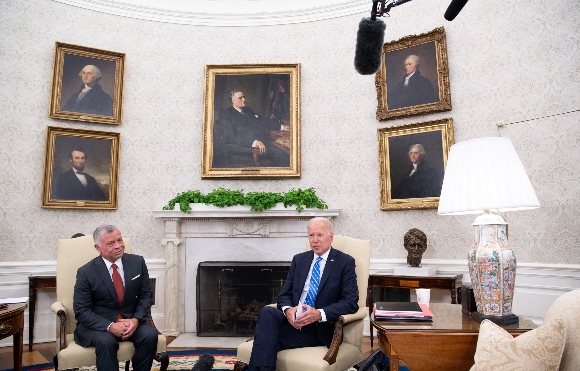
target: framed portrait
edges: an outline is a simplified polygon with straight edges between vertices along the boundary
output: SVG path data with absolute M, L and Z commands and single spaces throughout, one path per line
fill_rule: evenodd
M 265 178 L 300 177 L 300 64 L 264 64 L 260 65 L 205 65 L 204 111 L 202 161 L 202 178 Z
M 49 117 L 53 118 L 105 124 L 121 124 L 122 114 L 124 67 L 125 61 L 125 54 L 56 42 L 54 60 Z
M 440 111 L 451 110 L 451 102 L 445 29 L 441 26 L 428 33 L 406 37 L 384 44 L 381 65 L 375 76 L 378 104 L 376 115 L 377 120 L 383 120 L 431 113 Z
M 53 127 L 49 126 L 47 130 L 43 183 L 42 208 L 100 209 L 109 210 L 118 208 L 118 177 L 119 167 L 120 133 Z
M 450 147 L 454 144 L 453 124 L 451 118 L 437 120 L 389 128 L 378 129 L 381 202 L 381 210 L 429 209 L 438 207 L 445 168 Z

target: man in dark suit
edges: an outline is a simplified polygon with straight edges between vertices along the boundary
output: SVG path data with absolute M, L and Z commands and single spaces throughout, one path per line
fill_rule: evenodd
M 282 125 L 281 120 L 270 120 L 264 119 L 253 111 L 251 108 L 245 105 L 245 97 L 243 91 L 235 90 L 230 93 L 232 102 L 232 106 L 227 108 L 221 115 L 220 122 L 223 138 L 223 146 L 230 149 L 234 146 L 240 148 L 235 152 L 242 153 L 247 150 L 247 157 L 254 156 L 254 166 L 271 167 L 290 167 L 290 156 L 272 144 L 271 131 L 275 130 L 288 129 L 286 125 Z M 230 163 L 225 165 L 231 167 L 244 167 L 242 164 L 233 163 L 230 158 Z
M 97 369 L 103 371 L 118 370 L 117 352 L 120 340 L 133 342 L 136 350 L 132 359 L 133 371 L 150 371 L 157 347 L 158 332 L 148 322 L 148 315 L 151 307 L 152 293 L 147 267 L 142 256 L 124 253 L 125 246 L 120 231 L 113 225 L 101 225 L 94 231 L 95 248 L 101 255 L 78 269 L 74 291 L 73 305 L 77 326 L 74 334 L 75 342 L 82 347 L 96 347 Z
M 105 201 L 108 199 L 101 190 L 95 178 L 84 172 L 84 169 L 87 157 L 84 149 L 76 148 L 69 153 L 69 160 L 74 167 L 69 170 L 60 174 L 52 188 L 52 198 L 64 200 L 80 200 Z
M 431 81 L 422 75 L 420 71 L 419 57 L 415 55 L 409 55 L 406 59 L 404 65 L 406 74 L 400 82 L 389 92 L 388 99 L 388 110 L 436 102 L 440 99 L 433 88 Z
M 256 325 L 253 348 L 248 371 L 266 371 L 275 370 L 277 356 L 277 352 L 281 350 L 325 345 L 330 346 L 332 340 L 335 321 L 340 315 L 355 313 L 358 309 L 358 290 L 354 258 L 338 250 L 331 248 L 333 237 L 332 227 L 329 220 L 324 218 L 313 218 L 308 225 L 308 233 L 311 250 L 294 256 L 286 281 L 277 299 L 277 308 L 266 306 L 260 311 Z
M 391 198 L 396 199 L 414 198 L 435 197 L 439 197 L 441 192 L 441 179 L 436 170 L 428 166 L 424 160 L 425 154 L 425 150 L 422 144 L 413 144 L 409 150 L 409 157 L 412 163 L 403 175 L 403 177 L 395 188 L 391 191 Z
M 113 116 L 113 102 L 111 96 L 104 91 L 99 83 L 98 83 L 102 76 L 101 70 L 97 67 L 93 65 L 86 65 L 79 73 L 83 83 L 77 92 L 76 92 L 69 98 L 64 107 L 64 110 L 83 113 L 109 116 Z

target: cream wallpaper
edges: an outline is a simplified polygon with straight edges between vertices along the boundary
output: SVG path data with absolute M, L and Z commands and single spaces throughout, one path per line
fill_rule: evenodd
M 80 232 L 90 234 L 99 223 L 115 223 L 133 241 L 134 251 L 148 258 L 163 258 L 162 246 L 163 222 L 152 217 L 151 211 L 161 209 L 176 193 L 190 189 L 209 191 L 220 186 L 247 191 L 286 191 L 296 187 L 314 187 L 331 208 L 343 209 L 336 223 L 336 233 L 373 239 L 372 258 L 404 258 L 403 234 L 412 227 L 421 229 L 429 236 L 425 259 L 464 259 L 472 236 L 470 224 L 476 216 L 438 216 L 436 210 L 380 211 L 377 129 L 452 116 L 456 142 L 479 137 L 500 135 L 511 138 L 528 172 L 543 207 L 537 210 L 507 213 L 512 243 L 521 262 L 580 264 L 580 150 L 580 63 L 580 4 L 574 0 L 553 2 L 508 0 L 497 3 L 470 1 L 452 23 L 442 18 L 449 0 L 415 1 L 393 9 L 387 23 L 385 42 L 444 26 L 447 34 L 452 111 L 377 123 L 375 119 L 376 99 L 373 76 L 358 76 L 353 67 L 356 32 L 363 13 L 306 23 L 253 27 L 217 27 L 182 25 L 149 21 L 96 12 L 50 0 L 0 1 L 0 127 L 2 131 L 0 138 L 0 261 L 56 260 L 56 240 Z M 301 63 L 302 179 L 275 180 L 201 180 L 201 145 L 203 110 L 204 64 Z M 119 208 L 115 211 L 41 209 L 42 177 L 47 126 L 121 132 Z M 89 124 L 48 118 L 54 45 L 56 41 L 126 53 L 123 122 L 120 126 Z

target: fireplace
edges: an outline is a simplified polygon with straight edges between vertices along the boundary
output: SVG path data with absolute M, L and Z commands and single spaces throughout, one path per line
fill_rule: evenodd
M 254 328 L 259 310 L 266 305 L 274 303 L 285 282 L 291 262 L 201 262 L 198 267 L 196 280 L 197 284 L 197 336 L 253 336 Z
M 339 209 L 306 209 L 299 213 L 292 209 L 269 210 L 258 212 L 228 208 L 215 208 L 206 210 L 193 210 L 190 215 L 177 210 L 163 210 L 153 211 L 154 217 L 164 220 L 164 236 L 160 241 L 165 253 L 165 274 L 162 278 L 164 292 L 162 304 L 164 308 L 162 320 L 163 335 L 176 336 L 184 332 L 197 332 L 197 269 L 201 262 L 233 261 L 238 262 L 290 262 L 293 256 L 306 248 L 307 240 L 307 222 L 314 217 L 325 217 L 331 219 L 341 214 Z

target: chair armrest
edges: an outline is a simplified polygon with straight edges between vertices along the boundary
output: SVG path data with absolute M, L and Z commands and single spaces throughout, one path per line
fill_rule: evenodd
M 51 309 L 54 313 L 58 313 L 58 311 L 64 311 L 66 314 L 66 310 L 62 302 L 57 301 L 59 302 L 55 302 L 51 305 Z
M 66 315 L 66 310 L 62 302 L 56 302 L 51 305 L 51 310 L 59 317 L 60 323 L 59 329 L 60 345 L 59 349 L 64 349 L 67 347 L 66 340 L 66 319 L 67 313 Z
M 359 309 L 356 313 L 352 314 L 341 315 L 344 317 L 345 321 L 344 323 L 346 324 L 359 320 L 363 319 L 367 317 L 368 313 L 367 307 L 362 307 L 364 308 L 359 308 Z
M 342 342 L 343 332 L 343 327 L 348 324 L 360 320 L 364 319 L 367 315 L 367 307 L 360 308 L 356 313 L 352 314 L 348 314 L 339 316 L 336 321 L 334 331 L 333 338 L 330 346 L 328 351 L 323 359 L 331 365 L 335 363 L 339 348 Z

